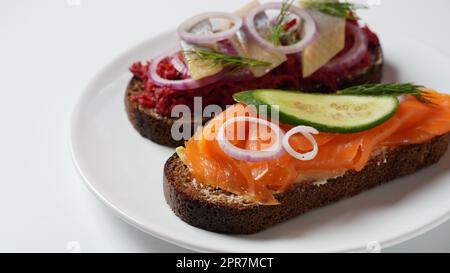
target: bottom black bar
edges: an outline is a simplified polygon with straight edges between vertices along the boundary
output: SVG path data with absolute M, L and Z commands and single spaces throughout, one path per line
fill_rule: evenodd
M 235 272 L 301 272 L 309 270 L 310 265 L 322 271 L 328 269 L 335 271 L 341 269 L 347 270 L 352 268 L 360 270 L 386 270 L 382 260 L 389 260 L 389 264 L 401 264 L 403 270 L 408 267 L 414 267 L 418 264 L 429 262 L 421 258 L 412 258 L 408 255 L 386 254 L 372 254 L 355 256 L 346 254 L 222 254 L 202 254 L 198 253 L 186 254 L 84 254 L 58 254 L 54 255 L 42 254 L 6 254 L 0 255 L 0 262 L 5 269 L 9 263 L 16 271 L 25 268 L 31 268 L 35 271 L 41 268 L 48 270 L 57 269 L 59 273 L 61 269 L 68 270 L 84 271 L 89 267 L 89 272 L 93 272 L 97 269 L 102 272 L 108 267 L 113 267 L 115 271 L 130 272 Z M 446 262 L 447 257 L 440 255 Z M 427 254 L 427 258 L 432 256 Z

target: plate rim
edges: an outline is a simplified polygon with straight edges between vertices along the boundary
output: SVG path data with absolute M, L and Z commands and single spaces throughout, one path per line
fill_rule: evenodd
M 114 212 L 120 219 L 141 231 L 162 240 L 183 248 L 200 252 L 235 252 L 232 250 L 227 250 L 209 247 L 202 245 L 196 245 L 170 236 L 161 232 L 152 225 L 151 227 L 142 225 L 135 219 L 128 215 L 115 205 L 99 192 L 83 171 L 80 165 L 77 153 L 74 145 L 76 121 L 77 115 L 82 107 L 84 102 L 91 92 L 96 83 L 119 63 L 125 60 L 136 51 L 143 47 L 154 40 L 160 39 L 163 37 L 167 37 L 175 33 L 175 29 L 170 31 L 161 32 L 134 45 L 118 54 L 109 62 L 103 66 L 94 74 L 83 88 L 72 108 L 69 119 L 69 144 L 72 161 L 83 183 L 91 193 Z M 384 241 L 378 241 L 381 245 L 383 249 L 391 247 L 419 236 L 437 227 L 446 222 L 450 219 L 450 208 L 443 215 L 424 225 L 415 228 L 403 234 Z M 430 45 L 422 41 L 417 41 L 403 34 L 404 38 L 408 39 L 434 50 L 439 54 L 450 60 L 446 54 Z M 340 248 L 333 252 L 367 252 L 366 245 L 349 249 L 344 249 Z

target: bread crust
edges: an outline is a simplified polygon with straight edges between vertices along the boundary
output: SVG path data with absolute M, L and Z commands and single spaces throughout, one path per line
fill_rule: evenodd
M 133 126 L 142 136 L 159 144 L 171 147 L 176 147 L 184 145 L 184 140 L 173 140 L 171 132 L 172 126 L 177 118 L 164 117 L 158 114 L 155 109 L 143 107 L 132 100 L 133 96 L 145 90 L 143 83 L 140 79 L 133 77 L 128 85 L 125 96 L 125 105 L 128 117 Z M 372 54 L 376 60 L 372 66 L 361 70 L 351 75 L 345 75 L 338 79 L 338 89 L 342 89 L 348 87 L 368 83 L 378 83 L 382 81 L 383 61 L 383 54 L 381 48 L 377 47 Z M 320 92 L 327 89 L 323 84 L 309 84 L 302 85 L 301 90 L 308 92 Z M 190 128 L 195 128 L 193 121 Z M 208 121 L 205 118 L 204 122 Z
M 259 232 L 269 227 L 309 211 L 343 199 L 357 195 L 361 192 L 403 176 L 411 174 L 423 168 L 438 162 L 447 150 L 449 142 L 449 134 L 433 138 L 424 144 L 409 145 L 391 149 L 387 149 L 373 156 L 364 169 L 358 172 L 354 171 L 349 171 L 337 178 L 330 178 L 324 183 L 316 184 L 317 181 L 305 181 L 292 186 L 284 192 L 275 194 L 281 205 L 269 206 L 257 204 L 236 195 L 217 189 L 202 186 L 193 180 L 188 169 L 175 154 L 166 162 L 164 169 L 164 193 L 167 203 L 178 217 L 190 225 L 214 232 L 230 234 L 250 234 Z
M 146 90 L 144 89 L 143 82 L 134 76 L 128 85 L 125 97 L 125 106 L 128 117 L 134 128 L 139 132 L 141 136 L 159 144 L 172 147 L 182 146 L 185 142 L 182 140 L 177 141 L 172 138 L 171 129 L 176 119 L 172 118 L 164 117 L 158 114 L 155 109 L 142 107 L 142 106 L 132 100 L 133 96 Z

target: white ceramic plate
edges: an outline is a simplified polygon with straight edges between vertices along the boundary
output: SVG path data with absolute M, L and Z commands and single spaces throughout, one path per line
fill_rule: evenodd
M 84 91 L 74 110 L 71 122 L 71 143 L 74 161 L 89 189 L 127 222 L 152 235 L 180 246 L 199 251 L 257 252 L 333 252 L 364 251 L 368 248 L 388 247 L 419 235 L 446 221 L 450 214 L 450 153 L 443 157 L 440 163 L 413 175 L 369 191 L 352 198 L 309 213 L 255 235 L 247 236 L 231 236 L 212 233 L 187 225 L 176 217 L 167 205 L 163 196 L 162 179 L 163 163 L 175 150 L 160 146 L 140 137 L 127 120 L 123 102 L 125 89 L 131 75 L 128 71 L 130 64 L 137 60 L 146 60 L 175 43 L 175 33 L 167 33 L 147 41 L 123 54 L 97 74 Z M 386 59 L 385 81 L 416 82 L 441 90 L 449 90 L 450 80 L 447 72 L 450 67 L 450 62 L 445 56 L 421 43 L 398 36 L 382 36 Z

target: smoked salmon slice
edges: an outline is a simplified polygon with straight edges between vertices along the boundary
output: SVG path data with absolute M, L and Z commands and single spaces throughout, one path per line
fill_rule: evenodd
M 396 147 L 402 145 L 423 143 L 437 136 L 450 132 L 450 96 L 431 91 L 428 97 L 432 104 L 423 103 L 413 97 L 407 97 L 400 105 L 395 116 L 383 124 L 379 126 L 363 132 L 351 134 L 320 133 L 314 137 L 319 147 L 319 151 L 316 157 L 310 161 L 301 161 L 286 153 L 274 160 L 254 163 L 236 160 L 223 151 L 215 138 L 220 127 L 230 118 L 241 116 L 257 116 L 254 110 L 242 104 L 237 104 L 229 108 L 206 125 L 203 129 L 198 131 L 191 140 L 187 141 L 182 158 L 183 162 L 189 167 L 194 178 L 200 183 L 210 186 L 219 188 L 235 194 L 247 197 L 254 201 L 269 205 L 278 204 L 272 193 L 279 191 L 283 191 L 293 184 L 312 174 L 338 174 L 350 170 L 360 171 L 365 166 L 376 149 L 384 147 Z M 237 133 L 230 129 L 227 133 L 236 137 L 230 142 L 235 146 L 251 150 L 261 150 L 262 146 L 273 140 L 273 135 L 269 133 L 269 139 L 263 139 L 257 128 L 245 125 L 246 129 L 243 133 L 243 137 L 236 139 Z M 293 135 L 289 141 L 292 147 L 299 152 L 305 152 L 312 149 L 312 144 L 301 135 Z M 283 130 L 288 131 L 293 126 L 285 125 L 279 125 Z

